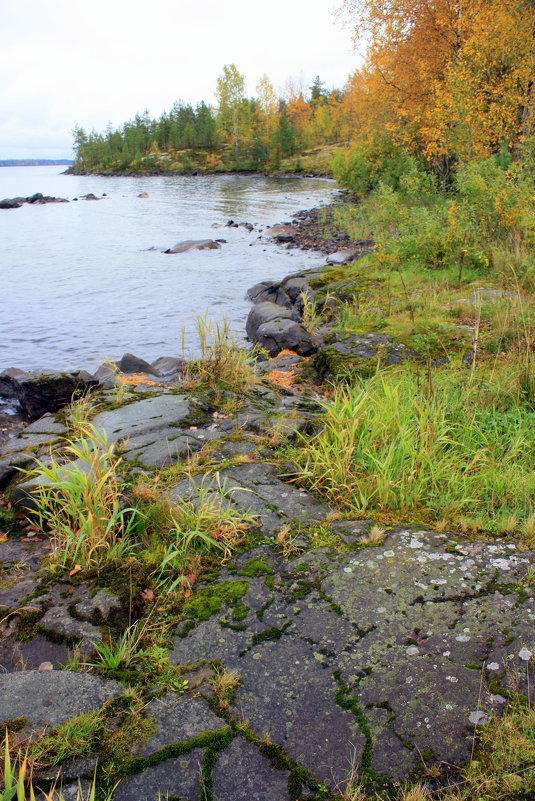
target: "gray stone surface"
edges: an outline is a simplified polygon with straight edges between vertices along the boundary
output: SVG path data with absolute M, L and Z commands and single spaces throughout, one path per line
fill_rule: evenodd
M 145 710 L 147 715 L 155 720 L 156 730 L 148 742 L 134 748 L 132 753 L 137 756 L 148 757 L 170 744 L 191 740 L 204 732 L 219 730 L 226 727 L 225 722 L 216 716 L 209 708 L 204 699 L 185 696 L 168 695 L 161 698 L 155 698 L 148 703 Z
M 340 554 L 325 548 L 310 551 L 291 562 L 283 562 L 267 545 L 233 559 L 238 574 L 251 558 L 265 560 L 272 573 L 248 578 L 249 587 L 242 599 L 248 613 L 237 626 L 231 609 L 222 608 L 215 616 L 194 626 L 184 638 L 175 635 L 172 664 L 193 665 L 216 659 L 241 678 L 230 710 L 233 719 L 244 720 L 259 738 L 268 735 L 292 760 L 307 767 L 318 781 L 341 793 L 352 762 L 357 769 L 367 736 L 373 770 L 399 781 L 421 766 L 420 752 L 428 763 L 462 764 L 470 758 L 474 729 L 502 708 L 486 688 L 491 679 L 527 691 L 527 674 L 533 673 L 535 598 L 523 582 L 534 556 L 506 543 L 462 542 L 427 530 L 398 528 L 390 532 L 382 545 Z
M 101 640 L 101 635 L 100 630 L 89 622 L 77 620 L 70 615 L 68 609 L 62 605 L 57 607 L 51 607 L 39 621 L 39 628 L 60 637 L 74 637 L 80 639 L 82 651 L 87 654 L 93 650 L 94 644 Z
M 64 424 L 57 421 L 54 415 L 49 413 L 42 416 L 42 417 L 25 427 L 23 432 L 24 436 L 31 434 L 51 434 L 62 435 L 67 432 L 67 428 Z
M 199 801 L 202 757 L 203 752 L 198 748 L 187 754 L 161 763 L 155 766 L 147 767 L 139 774 L 128 778 L 119 784 L 113 795 L 113 801 L 161 801 L 167 797 L 184 801 Z
M 221 248 L 221 244 L 215 240 L 207 239 L 202 240 L 188 240 L 177 243 L 172 247 L 162 252 L 172 254 L 183 253 L 195 250 L 213 250 Z
M 140 400 L 123 406 L 117 409 L 100 413 L 93 420 L 93 424 L 98 429 L 106 432 L 109 442 L 114 442 L 138 436 L 142 434 L 153 433 L 157 435 L 162 429 L 168 429 L 171 424 L 180 427 L 181 422 L 190 414 L 190 406 L 187 397 L 182 395 L 161 395 Z M 155 436 L 155 440 L 159 437 Z
M 75 607 L 76 614 L 83 619 L 89 620 L 96 616 L 103 621 L 107 620 L 113 611 L 121 608 L 120 599 L 105 588 L 101 588 L 93 595 L 78 602 Z
M 212 773 L 213 801 L 289 801 L 288 786 L 289 772 L 273 768 L 268 759 L 262 756 L 254 745 L 238 735 L 232 742 L 229 747 L 220 753 Z
M 0 722 L 19 717 L 26 718 L 30 730 L 39 730 L 45 725 L 56 727 L 78 715 L 98 710 L 108 701 L 123 694 L 125 688 L 118 682 L 105 680 L 89 674 L 55 670 L 51 671 L 23 671 L 0 676 Z
M 193 500 L 198 494 L 199 488 L 212 489 L 215 495 L 220 497 L 222 508 L 230 504 L 238 510 L 256 517 L 262 532 L 268 536 L 275 536 L 285 524 L 293 522 L 313 523 L 324 520 L 330 512 L 330 508 L 315 499 L 304 491 L 285 483 L 277 477 L 277 473 L 274 467 L 268 464 L 248 464 L 236 466 L 220 471 L 217 482 L 211 477 L 201 476 L 183 481 L 171 488 L 166 497 L 171 503 L 183 500 Z

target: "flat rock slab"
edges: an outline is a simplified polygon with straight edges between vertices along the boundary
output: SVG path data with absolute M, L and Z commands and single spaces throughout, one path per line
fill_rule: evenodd
M 269 735 L 295 765 L 306 767 L 314 778 L 335 792 L 343 792 L 350 768 L 365 765 L 397 782 L 423 766 L 420 753 L 427 763 L 462 764 L 470 759 L 475 728 L 502 711 L 505 701 L 491 680 L 506 688 L 516 675 L 521 691 L 527 692 L 527 678 L 533 667 L 535 615 L 535 597 L 523 581 L 534 555 L 517 551 L 513 544 L 457 541 L 451 537 L 417 529 L 398 528 L 391 531 L 382 545 L 338 554 L 326 548 L 310 551 L 286 563 L 267 545 L 250 553 L 257 563 L 265 562 L 264 575 L 247 575 L 247 553 L 232 560 L 236 573 L 224 570 L 220 581 L 246 580 L 249 587 L 241 599 L 240 623 L 236 623 L 233 607 L 222 606 L 212 617 L 195 625 L 183 637 L 179 627 L 170 656 L 171 664 L 191 667 L 216 659 L 241 678 L 229 712 L 236 721 L 244 720 L 259 738 Z M 221 782 L 225 772 L 217 766 L 228 758 L 223 750 L 213 774 Z M 220 798 L 232 797 L 224 785 Z
M 200 797 L 202 762 L 203 750 L 195 749 L 189 753 L 174 759 L 170 759 L 155 766 L 147 767 L 140 773 L 125 780 L 118 786 L 113 795 L 113 801 L 160 801 L 165 798 L 180 799 L 180 801 L 198 801 Z
M 125 405 L 117 409 L 100 413 L 93 420 L 93 424 L 97 429 L 106 433 L 109 442 L 114 442 L 139 436 L 148 433 L 155 434 L 153 441 L 156 441 L 158 432 L 171 426 L 180 428 L 181 424 L 191 413 L 190 405 L 187 397 L 182 395 L 172 395 L 168 394 L 148 398 Z
M 238 736 L 232 741 L 231 745 L 220 754 L 212 773 L 212 785 L 213 801 L 272 801 L 289 801 L 288 785 L 289 773 L 283 770 L 277 770 L 271 765 L 269 760 L 262 756 L 254 745 L 243 738 Z
M 169 695 L 162 698 L 153 699 L 146 707 L 146 714 L 153 719 L 156 725 L 156 730 L 148 742 L 135 748 L 132 753 L 137 756 L 148 757 L 168 745 L 180 742 L 184 743 L 208 731 L 215 731 L 225 728 L 226 724 L 211 711 L 204 699 L 187 696 L 179 696 Z
M 108 701 L 123 694 L 124 688 L 119 682 L 106 680 L 88 674 L 54 670 L 52 671 L 23 671 L 0 676 L 0 722 L 20 717 L 26 718 L 28 732 L 41 730 L 45 726 L 56 727 L 78 715 L 98 710 Z
M 194 500 L 203 491 L 209 490 L 219 496 L 222 508 L 229 505 L 242 512 L 256 517 L 262 533 L 273 538 L 284 525 L 297 522 L 310 524 L 324 520 L 331 512 L 330 508 L 302 490 L 285 483 L 278 477 L 275 468 L 268 464 L 251 464 L 237 466 L 220 471 L 217 479 L 206 475 L 184 480 L 170 489 L 166 497 L 171 503 Z

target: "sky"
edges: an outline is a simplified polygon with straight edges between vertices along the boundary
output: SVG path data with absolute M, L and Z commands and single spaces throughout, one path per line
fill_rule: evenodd
M 266 73 L 280 94 L 289 77 L 309 87 L 317 73 L 328 88 L 342 88 L 348 77 L 360 64 L 354 51 L 350 31 L 335 15 L 342 0 L 271 0 L 263 3 L 246 0 L 127 0 L 0 0 L 0 158 L 72 158 L 72 127 L 103 130 L 110 121 L 115 128 L 147 107 L 152 117 L 170 109 L 174 101 L 215 103 L 214 90 L 224 65 L 234 63 L 245 76 L 248 96 L 255 96 L 258 79 Z

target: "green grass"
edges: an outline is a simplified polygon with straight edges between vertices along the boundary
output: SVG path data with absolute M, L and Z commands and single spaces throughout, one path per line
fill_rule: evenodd
M 425 378 L 399 369 L 379 373 L 367 381 L 357 381 L 354 386 L 340 386 L 324 410 L 322 431 L 313 437 L 301 437 L 293 457 L 301 467 L 301 481 L 342 511 L 365 515 L 395 513 L 399 518 L 496 533 L 522 531 L 529 537 L 533 535 L 535 484 L 533 457 L 535 442 L 535 411 L 513 398 L 508 398 L 508 407 L 501 411 L 497 403 L 506 401 L 483 381 L 470 382 L 466 371 L 449 370 Z
M 98 432 L 91 424 L 82 429 L 78 439 L 69 441 L 63 455 L 70 462 L 61 462 L 51 456 L 49 464 L 37 459 L 35 469 L 26 473 L 28 477 L 37 479 L 37 487 L 32 494 L 36 508 L 35 515 L 41 528 L 50 532 L 55 550 L 55 558 L 65 568 L 72 568 L 79 564 L 82 568 L 91 567 L 98 569 L 106 562 L 117 561 L 126 556 L 131 546 L 130 537 L 136 510 L 122 507 L 121 502 L 118 469 L 121 460 L 115 454 L 114 444 L 109 446 L 105 435 Z

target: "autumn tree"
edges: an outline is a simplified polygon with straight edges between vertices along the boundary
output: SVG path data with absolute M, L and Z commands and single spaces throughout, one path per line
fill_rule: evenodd
M 242 103 L 245 98 L 245 78 L 233 64 L 223 66 L 223 71 L 217 82 L 216 94 L 218 102 L 218 125 L 225 136 L 231 140 L 235 162 L 238 163 L 239 151 L 239 132 L 240 112 L 242 108 Z

